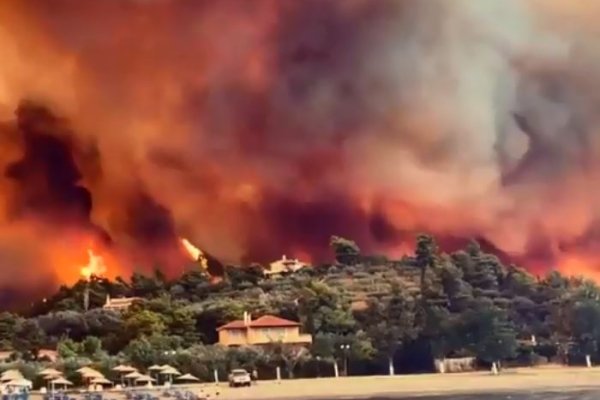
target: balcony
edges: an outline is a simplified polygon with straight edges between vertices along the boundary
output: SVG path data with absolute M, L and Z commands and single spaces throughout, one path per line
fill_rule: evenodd
M 297 338 L 297 343 L 304 343 L 308 344 L 312 343 L 312 336 L 308 334 L 299 334 Z

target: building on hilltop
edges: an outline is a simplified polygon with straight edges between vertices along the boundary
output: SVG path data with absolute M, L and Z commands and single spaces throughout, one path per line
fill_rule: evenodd
M 58 353 L 56 350 L 48 349 L 40 349 L 37 353 L 37 360 L 45 362 L 56 363 L 60 358 Z M 18 360 L 20 356 L 18 352 L 12 351 L 0 351 L 0 363 L 10 363 Z
M 110 296 L 107 295 L 105 304 L 103 305 L 103 309 L 115 311 L 122 311 L 126 310 L 136 301 L 142 300 L 138 297 L 131 297 L 111 299 Z
M 16 360 L 17 356 L 17 354 L 13 351 L 0 351 L 0 363 L 8 363 Z
M 236 320 L 222 326 L 217 329 L 219 336 L 219 344 L 226 346 L 238 346 L 265 345 L 273 343 L 279 343 L 305 345 L 312 343 L 312 339 L 311 335 L 300 333 L 300 323 L 284 319 L 270 315 L 265 315 L 253 321 L 249 313 L 244 313 L 244 320 Z
M 284 254 L 281 259 L 273 262 L 269 264 L 269 268 L 264 270 L 264 276 L 271 277 L 278 276 L 284 273 L 293 273 L 307 266 L 302 262 L 297 259 L 288 259 Z
M 39 350 L 37 355 L 37 359 L 41 361 L 47 361 L 52 363 L 56 363 L 58 361 L 59 357 L 58 351 L 50 349 L 43 349 Z

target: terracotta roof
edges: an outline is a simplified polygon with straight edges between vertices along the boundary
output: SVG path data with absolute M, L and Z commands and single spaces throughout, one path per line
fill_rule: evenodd
M 245 325 L 243 320 L 236 320 L 226 324 L 218 328 L 217 330 L 230 329 L 243 329 L 249 327 L 253 328 L 264 327 L 295 327 L 300 326 L 300 323 L 293 321 L 288 320 L 274 316 L 270 315 L 266 315 L 254 320 L 252 320 L 248 326 Z
M 236 320 L 231 322 L 230 322 L 217 328 L 217 330 L 228 329 L 242 329 L 246 328 L 246 326 L 243 320 Z
M 300 326 L 300 323 L 270 315 L 265 315 L 251 322 L 251 327 L 289 327 Z

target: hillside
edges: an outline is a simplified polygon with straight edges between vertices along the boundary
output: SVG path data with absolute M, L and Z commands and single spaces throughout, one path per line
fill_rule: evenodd
M 191 269 L 176 280 L 167 280 L 158 271 L 153 277 L 135 274 L 127 281 L 120 279 L 113 281 L 95 277 L 89 283 L 80 282 L 71 287 L 63 287 L 53 296 L 35 305 L 26 316 L 0 313 L 0 350 L 12 350 L 24 360 L 35 360 L 42 348 L 57 348 L 65 363 L 72 367 L 89 362 L 106 369 L 117 362 L 128 362 L 140 367 L 168 363 L 207 379 L 211 379 L 210 364 L 224 373 L 231 367 L 257 368 L 269 377 L 276 365 L 297 376 L 313 376 L 321 369 L 330 370 L 331 363 L 349 359 L 352 374 L 386 373 L 390 362 L 397 371 L 431 371 L 434 357 L 474 356 L 483 364 L 501 360 L 522 365 L 549 361 L 582 363 L 586 354 L 600 361 L 600 289 L 591 281 L 561 276 L 557 271 L 538 279 L 517 266 L 505 265 L 495 256 L 484 251 L 475 243 L 450 254 L 442 253 L 431 236 L 420 236 L 413 256 L 391 261 L 382 256 L 362 255 L 357 245 L 348 239 L 334 238 L 331 243 L 336 262 L 306 268 L 277 277 L 266 278 L 260 265 L 225 267 L 223 280 L 217 281 L 201 269 Z M 248 311 L 254 318 L 268 314 L 300 322 L 302 332 L 312 335 L 313 343 L 307 351 L 298 353 L 282 344 L 274 343 L 268 347 L 228 349 L 217 345 L 217 327 L 242 317 Z M 115 298 L 129 296 L 141 297 L 128 309 L 118 312 L 101 308 L 108 296 Z M 86 286 L 89 290 L 89 310 L 83 310 Z

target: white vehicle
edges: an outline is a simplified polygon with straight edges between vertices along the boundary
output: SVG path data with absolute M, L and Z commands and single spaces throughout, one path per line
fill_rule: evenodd
M 233 369 L 229 375 L 229 386 L 232 387 L 251 386 L 251 382 L 252 382 L 250 374 L 246 370 L 242 369 Z

